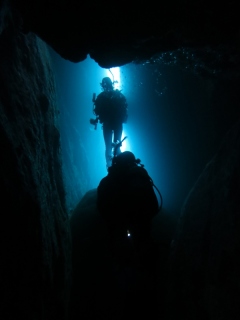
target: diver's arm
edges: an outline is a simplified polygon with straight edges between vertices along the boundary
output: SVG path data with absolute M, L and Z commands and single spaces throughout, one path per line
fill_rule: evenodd
M 94 119 L 91 118 L 90 120 L 90 124 L 94 125 L 96 127 L 94 129 L 96 130 L 97 129 L 97 125 L 99 120 L 99 117 L 97 117 Z

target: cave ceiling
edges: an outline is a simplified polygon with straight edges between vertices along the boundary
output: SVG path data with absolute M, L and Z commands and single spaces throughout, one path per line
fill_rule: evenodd
M 115 2 L 107 0 L 91 1 L 67 0 L 40 0 L 31 1 L 25 0 L 9 0 L 15 13 L 20 18 L 22 33 L 34 32 L 48 44 L 65 59 L 75 62 L 83 61 L 89 55 L 102 67 L 106 68 L 124 65 L 131 62 L 140 62 L 157 59 L 161 56 L 162 60 L 170 59 L 165 53 L 174 52 L 182 55 L 184 51 L 191 50 L 206 58 L 206 52 L 210 52 L 207 58 L 211 60 L 209 64 L 216 64 L 216 54 L 220 60 L 232 64 L 239 63 L 239 38 L 240 34 L 237 1 L 219 2 L 202 0 L 196 1 L 185 0 L 179 1 L 141 1 L 137 2 L 132 0 Z

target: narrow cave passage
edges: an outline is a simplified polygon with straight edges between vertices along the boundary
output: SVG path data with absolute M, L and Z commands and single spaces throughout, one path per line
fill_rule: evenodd
M 85 33 L 85 19 L 79 19 L 81 13 L 64 1 L 58 4 L 58 11 L 54 1 L 45 2 L 37 1 L 30 6 L 26 1 L 1 1 L 0 38 L 1 53 L 0 74 L 1 141 L 2 145 L 1 166 L 1 201 L 2 205 L 1 242 L 1 287 L 4 292 L 0 318 L 12 320 L 18 318 L 67 320 L 69 310 L 71 319 L 88 319 L 157 318 L 196 320 L 221 318 L 234 320 L 239 311 L 237 280 L 240 268 L 238 253 L 239 247 L 239 123 L 234 127 L 239 118 L 239 46 L 238 19 L 234 1 L 219 7 L 221 14 L 215 15 L 216 4 L 181 6 L 181 13 L 170 4 L 166 4 L 167 12 L 161 11 L 163 19 L 159 19 L 159 13 L 152 4 L 137 7 L 141 18 L 135 25 L 133 18 L 140 18 L 121 6 L 123 15 L 130 14 L 128 22 L 135 28 L 148 37 L 145 23 L 137 25 L 140 21 L 146 21 L 146 11 L 149 19 L 156 18 L 150 24 L 149 35 L 155 34 L 156 39 L 150 37 L 150 42 L 139 41 L 139 55 L 145 57 L 160 51 L 160 55 L 144 62 L 126 65 L 120 68 L 121 86 L 129 105 L 129 119 L 123 130 L 127 136 L 126 145 L 142 162 L 162 194 L 164 201 L 163 213 L 153 218 L 150 237 L 136 248 L 126 232 L 119 242 L 96 208 L 96 188 L 106 173 L 103 137 L 101 126 L 95 131 L 89 123 L 92 113 L 92 95 L 100 92 L 99 84 L 104 76 L 110 76 L 108 70 L 99 68 L 93 60 L 88 59 L 80 63 L 73 63 L 63 59 L 49 47 L 57 88 L 57 104 L 54 79 L 45 41 L 68 59 L 69 55 L 77 61 L 86 55 L 91 40 L 98 60 L 107 63 L 110 56 L 115 61 L 130 61 L 137 56 L 118 48 L 114 51 L 115 41 L 102 47 L 102 28 L 97 39 L 86 33 L 87 51 L 79 34 Z M 180 238 L 174 238 L 180 210 L 184 228 Z M 113 40 L 124 33 L 121 22 L 112 29 Z M 97 7 L 96 13 L 103 28 L 109 25 L 109 19 L 104 19 Z M 173 258 L 173 268 L 168 269 L 169 252 Z M 72 283 L 70 305 L 68 309 L 70 285 Z M 63 172 L 65 188 L 63 184 L 61 155 L 63 158 Z M 181 47 L 188 42 L 193 49 Z M 131 36 L 128 23 L 125 34 Z M 66 16 L 71 17 L 71 24 L 66 23 Z M 186 206 L 182 205 L 191 190 Z M 134 1 L 131 9 L 137 10 Z M 168 306 L 169 318 L 165 318 Z M 223 140 L 220 152 L 216 153 Z M 74 267 L 71 274 L 71 259 Z M 65 205 L 65 190 L 66 194 L 67 211 Z M 233 129 L 225 139 L 225 134 Z M 171 295 L 166 298 L 167 290 Z M 172 250 L 172 243 L 177 250 Z
M 105 225 L 96 209 L 96 189 L 101 179 L 107 174 L 104 155 L 104 144 L 101 125 L 95 131 L 88 122 L 92 115 L 92 94 L 101 92 L 99 84 L 104 76 L 111 76 L 108 70 L 99 68 L 95 62 L 89 59 L 76 65 L 62 59 L 52 51 L 53 62 L 59 95 L 61 130 L 64 167 L 64 175 L 70 179 L 66 180 L 67 196 L 69 211 L 74 210 L 71 222 L 73 241 L 73 287 L 71 303 L 71 314 L 72 320 L 80 315 L 85 319 L 95 319 L 100 316 L 105 319 L 131 318 L 142 315 L 149 316 L 149 309 L 153 315 L 165 316 L 165 293 L 167 277 L 167 266 L 171 242 L 174 235 L 176 225 L 184 200 L 203 169 L 216 151 L 223 137 L 233 122 L 233 111 L 226 116 L 221 108 L 221 100 L 232 93 L 230 88 L 223 94 L 224 83 L 211 79 L 205 79 L 176 67 L 165 65 L 142 65 L 130 64 L 120 68 L 121 88 L 129 105 L 129 119 L 124 129 L 128 137 L 126 147 L 140 159 L 162 194 L 164 201 L 163 213 L 152 220 L 152 240 L 139 255 L 135 255 L 124 242 L 118 243 L 111 240 Z M 139 304 L 146 307 L 138 308 Z M 79 202 L 78 208 L 74 209 Z
M 126 148 L 134 153 L 142 162 L 164 197 L 164 209 L 173 214 L 179 214 L 183 201 L 204 167 L 213 155 L 227 127 L 219 130 L 223 120 L 219 118 L 219 124 L 213 117 L 213 113 L 216 107 L 213 102 L 212 96 L 214 95 L 215 85 L 214 81 L 202 79 L 196 75 L 184 71 L 179 68 L 165 65 L 143 65 L 129 64 L 120 68 L 121 88 L 122 92 L 127 98 L 129 118 L 124 127 L 124 135 L 129 136 L 126 140 Z M 92 93 L 101 93 L 100 82 L 104 76 L 112 76 L 108 70 L 100 68 L 91 58 L 76 64 L 65 60 L 51 50 L 52 59 L 57 83 L 60 110 L 61 134 L 65 178 L 67 185 L 67 197 L 69 209 L 73 209 L 85 192 L 97 187 L 101 179 L 107 174 L 104 155 L 104 142 L 100 123 L 96 131 L 89 123 L 89 119 L 93 117 Z

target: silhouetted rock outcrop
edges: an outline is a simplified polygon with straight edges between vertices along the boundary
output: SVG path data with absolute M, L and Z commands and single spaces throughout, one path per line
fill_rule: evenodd
M 19 319 L 66 319 L 67 315 L 68 299 L 70 280 L 70 255 L 71 251 L 69 225 L 65 204 L 65 195 L 62 178 L 60 150 L 60 136 L 57 124 L 57 110 L 54 78 L 51 69 L 48 52 L 45 44 L 35 35 L 31 33 L 24 35 L 18 31 L 11 17 L 11 12 L 6 12 L 0 26 L 0 125 L 1 159 L 0 165 L 1 187 L 0 199 L 1 203 L 0 246 L 1 253 L 0 272 L 0 284 L 2 292 L 0 318 L 6 320 Z
M 240 314 L 240 308 L 239 304 L 240 294 L 239 280 L 240 270 L 239 246 L 240 242 L 240 172 L 240 123 L 238 122 L 227 135 L 220 149 L 216 155 L 208 164 L 191 191 L 182 210 L 181 219 L 172 254 L 170 279 L 171 285 L 169 298 L 171 319 L 179 318 L 200 320 L 201 319 L 237 319 Z
M 154 0 L 146 2 L 123 1 L 114 6 L 111 0 L 105 1 L 83 2 L 76 0 L 61 0 L 57 2 L 53 0 L 46 1 L 36 0 L 32 2 L 25 0 L 10 0 L 16 14 L 20 16 L 22 23 L 22 32 L 34 32 L 46 42 L 64 58 L 76 62 L 84 60 L 88 54 L 102 67 L 109 67 L 123 65 L 133 61 L 146 60 L 156 55 L 183 48 L 191 48 L 204 49 L 203 59 L 206 55 L 206 47 L 211 50 L 217 47 L 219 51 L 226 45 L 233 45 L 235 51 L 239 48 L 233 44 L 239 41 L 238 1 L 217 3 L 213 0 L 207 1 L 178 1 L 172 2 L 162 1 L 157 4 Z M 223 50 L 225 58 L 226 63 L 229 52 Z M 220 57 L 214 53 L 215 59 L 210 59 L 213 63 Z

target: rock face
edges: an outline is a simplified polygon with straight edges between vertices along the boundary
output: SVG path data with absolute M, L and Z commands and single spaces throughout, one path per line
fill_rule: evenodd
M 240 312 L 239 302 L 240 294 L 239 278 L 240 274 L 240 260 L 239 256 L 240 244 L 240 203 L 239 199 L 240 191 L 240 125 L 239 121 L 227 135 L 218 153 L 208 164 L 191 191 L 183 208 L 180 224 L 178 228 L 178 235 L 175 240 L 172 255 L 170 280 L 171 284 L 169 298 L 171 319 L 177 317 L 187 319 L 238 319 Z
M 87 156 L 86 151 L 82 142 L 82 137 L 80 133 L 76 127 L 71 125 L 71 119 L 69 116 L 69 110 L 63 108 L 59 105 L 62 121 L 60 129 L 61 136 L 62 156 L 62 167 L 64 182 L 66 193 L 65 197 L 66 199 L 66 205 L 68 214 L 70 215 L 77 205 L 79 201 L 90 188 L 89 177 L 89 165 Z
M 81 2 L 77 0 L 61 0 L 57 2 L 53 0 L 45 1 L 37 0 L 30 3 L 26 0 L 11 0 L 10 2 L 22 20 L 22 32 L 32 31 L 37 34 L 64 58 L 73 61 L 82 61 L 89 55 L 103 67 L 121 66 L 132 61 L 148 59 L 154 55 L 184 47 L 194 47 L 201 48 L 209 45 L 213 47 L 220 45 L 232 44 L 239 41 L 238 6 L 238 1 L 225 2 L 216 4 L 215 0 L 205 1 L 193 1 L 189 0 L 172 2 L 162 1 L 157 5 L 155 1 L 141 1 L 137 3 L 132 0 L 119 2 L 115 7 L 111 0 L 101 0 L 90 2 Z
M 112 1 L 82 4 L 78 0 L 47 1 L 6 0 L 0 2 L 0 130 L 1 152 L 0 162 L 2 219 L 0 229 L 1 244 L 0 283 L 3 296 L 0 318 L 6 320 L 22 318 L 41 320 L 67 320 L 67 313 L 71 262 L 71 252 L 69 224 L 65 206 L 65 195 L 63 186 L 60 153 L 60 138 L 57 123 L 55 88 L 45 45 L 38 36 L 50 45 L 63 57 L 72 61 L 82 61 L 88 54 L 103 67 L 118 66 L 133 61 L 148 59 L 160 53 L 160 63 L 172 58 L 170 50 L 179 50 L 180 60 L 183 52 L 182 47 L 201 48 L 201 55 L 206 55 L 205 46 L 210 46 L 211 61 L 219 62 L 223 71 L 226 65 L 239 76 L 239 44 L 238 1 L 223 2 L 216 7 L 215 1 L 181 1 L 175 6 L 170 2 L 161 3 L 160 11 L 156 10 L 155 2 L 141 3 L 136 7 L 135 1 L 119 4 L 118 11 Z M 239 183 L 240 141 L 238 124 L 229 134 L 216 157 L 210 162 L 189 195 L 182 212 L 178 235 L 175 239 L 171 257 L 169 283 L 165 283 L 168 248 L 159 256 L 154 249 L 149 258 L 153 259 L 154 273 L 144 264 L 146 273 L 144 278 L 140 270 L 133 276 L 131 265 L 125 274 L 115 262 L 109 250 L 105 250 L 106 237 L 100 242 L 97 236 L 105 230 L 100 219 L 98 224 L 93 226 L 94 239 L 88 237 L 81 239 L 76 265 L 81 267 L 82 274 L 78 283 L 81 287 L 80 296 L 86 317 L 90 314 L 96 320 L 99 309 L 105 320 L 109 312 L 102 289 L 108 288 L 107 298 L 112 302 L 110 315 L 124 317 L 124 310 L 119 313 L 123 301 L 127 306 L 132 296 L 132 289 L 120 280 L 127 277 L 138 284 L 132 288 L 139 293 L 132 306 L 131 318 L 135 317 L 134 306 L 145 305 L 140 293 L 151 292 L 153 298 L 144 312 L 160 309 L 165 297 L 162 288 L 169 290 L 167 318 L 202 319 L 239 319 L 239 272 L 240 268 L 239 255 Z M 86 279 L 81 278 L 86 270 L 90 276 Z M 90 195 L 94 210 L 94 193 Z M 154 261 L 161 256 L 163 263 Z M 108 260 L 102 261 L 103 253 Z M 117 295 L 111 296 L 112 288 Z M 94 301 L 90 306 L 83 303 Z M 163 268 L 158 274 L 158 265 Z M 124 295 L 127 290 L 128 294 L 126 301 Z M 191 52 L 187 50 L 186 60 Z M 211 51 L 220 47 L 221 51 Z
M 52 73 L 46 46 L 37 36 L 31 33 L 24 35 L 18 30 L 16 20 L 12 19 L 11 12 L 6 9 L 1 12 L 0 41 L 1 58 L 0 63 L 0 123 L 1 157 L 0 173 L 1 179 L 1 213 L 2 219 L 0 228 L 1 246 L 0 280 L 2 293 L 0 319 L 66 319 L 67 313 L 70 276 L 70 254 L 71 250 L 68 219 L 65 207 L 65 196 L 62 178 L 60 150 L 60 138 L 57 122 L 57 110 L 54 78 Z

